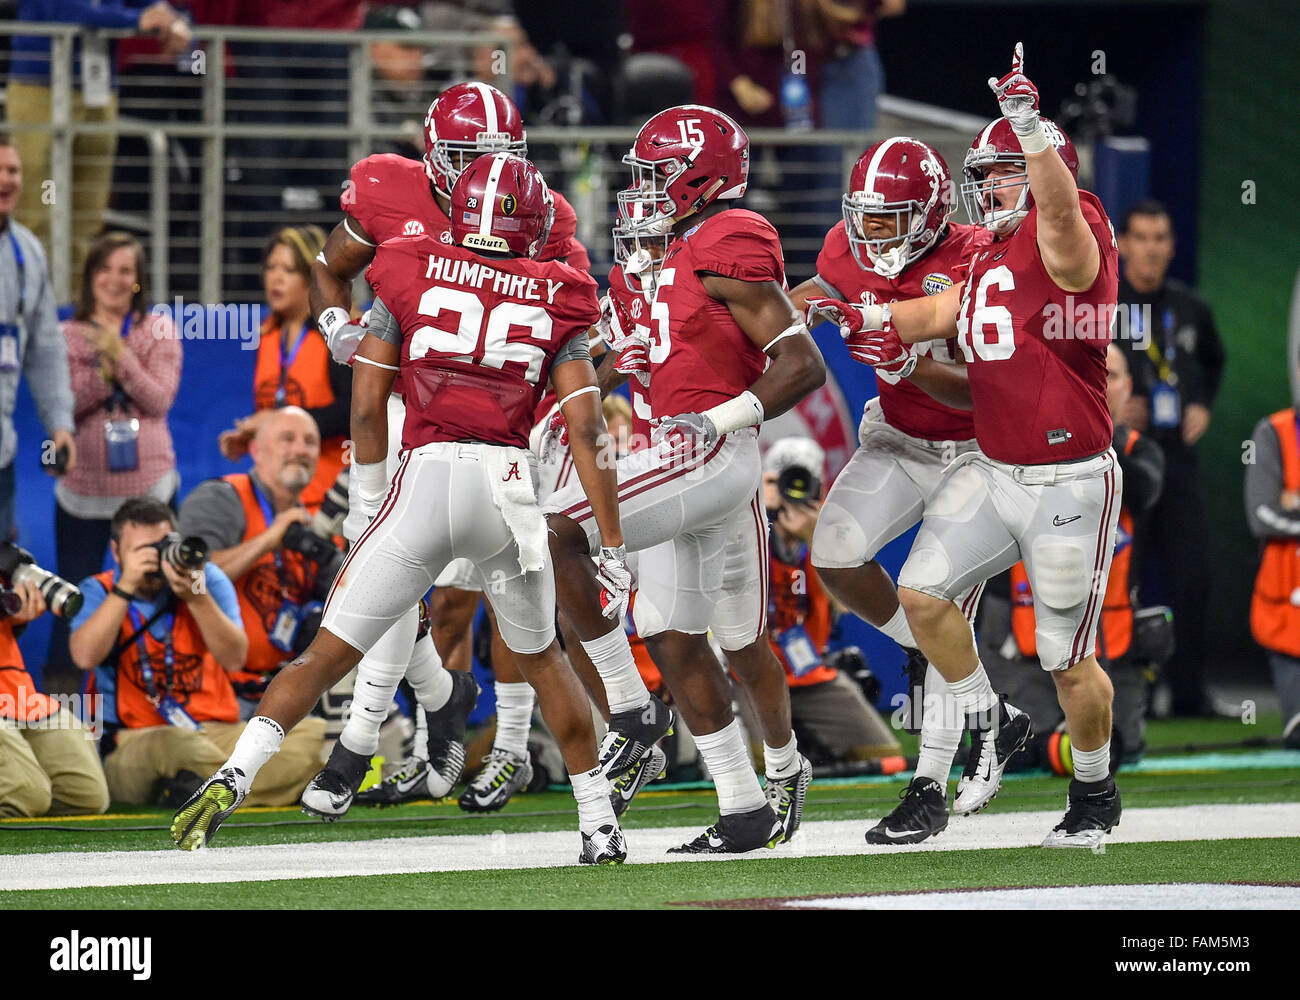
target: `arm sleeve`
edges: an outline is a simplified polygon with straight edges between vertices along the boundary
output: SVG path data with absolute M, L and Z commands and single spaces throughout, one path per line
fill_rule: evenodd
M 1203 376 L 1199 381 L 1199 392 L 1195 401 L 1209 408 L 1213 407 L 1221 383 L 1226 361 L 1226 355 L 1222 341 L 1218 334 L 1212 313 L 1207 304 L 1198 300 L 1198 316 L 1197 357 L 1203 369 Z
M 179 513 L 179 530 L 182 535 L 197 535 L 203 538 L 211 551 L 231 548 L 242 542 L 246 527 L 246 520 L 241 502 L 235 490 L 229 483 L 219 480 L 210 480 L 199 485 L 182 503 Z
M 231 580 L 220 568 L 209 562 L 205 567 L 205 581 L 208 591 L 224 614 L 242 630 L 243 624 L 237 593 Z
M 336 364 L 331 360 L 327 360 L 327 373 L 334 401 L 326 406 L 306 410 L 316 420 L 322 440 L 342 435 L 346 437 L 350 432 L 350 424 L 352 381 L 352 371 L 349 366 Z
M 73 416 L 74 401 L 69 379 L 66 340 L 58 323 L 48 276 L 42 256 L 42 275 L 39 294 L 27 316 L 31 331 L 23 359 L 24 373 L 44 427 L 49 434 L 60 429 L 72 431 L 75 427 Z
M 560 348 L 554 360 L 552 367 L 571 361 L 587 360 L 591 361 L 590 349 L 586 338 L 582 330 L 577 330 Z
M 1261 539 L 1300 537 L 1300 511 L 1285 511 L 1280 504 L 1283 482 L 1281 451 L 1277 434 L 1266 418 L 1257 424 L 1251 439 L 1254 446 L 1254 462 L 1246 464 L 1244 488 L 1247 521 L 1252 535 Z
M 1163 487 L 1165 464 L 1164 454 L 1160 447 L 1148 437 L 1140 436 L 1135 442 L 1131 453 L 1125 454 L 1122 449 L 1116 448 L 1123 477 L 1123 489 L 1122 504 L 1136 516 L 1150 509 L 1159 498 Z
M 400 347 L 402 339 L 400 327 L 397 321 L 381 298 L 376 296 L 371 307 L 367 330 L 371 334 L 386 342 Z

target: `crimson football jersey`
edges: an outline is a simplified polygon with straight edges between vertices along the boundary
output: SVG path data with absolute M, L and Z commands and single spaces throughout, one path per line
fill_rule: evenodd
M 1036 245 L 1037 209 L 1033 206 L 1011 237 L 974 252 L 957 319 L 958 343 L 967 361 L 976 435 L 981 450 L 996 460 L 1016 464 L 1048 464 L 1091 456 L 1110 448 L 1114 431 L 1106 400 L 1106 357 L 1117 300 L 1118 256 L 1113 230 L 1099 199 L 1089 192 L 1079 191 L 1080 207 L 1100 249 L 1100 268 L 1090 289 L 1072 294 L 1061 289 L 1047 273 Z
M 438 205 L 422 163 L 396 154 L 374 154 L 352 165 L 348 183 L 340 196 L 340 209 L 360 222 L 376 245 L 397 237 L 427 234 L 445 244 L 451 244 L 450 221 Z M 576 214 L 565 198 L 552 189 L 555 206 L 555 220 L 540 259 L 565 259 L 569 265 L 583 271 L 591 270 L 588 253 L 576 237 Z
M 406 406 L 403 448 L 413 448 L 430 442 L 470 440 L 527 448 L 535 410 L 560 347 L 574 337 L 583 337 L 600 315 L 594 279 L 559 261 L 536 261 L 523 258 L 487 259 L 459 246 L 445 245 L 426 234 L 384 242 L 365 276 L 400 325 L 402 335 L 399 362 Z
M 989 240 L 986 231 L 976 226 L 949 224 L 946 236 L 893 280 L 859 266 L 850 249 L 843 220 L 828 232 L 817 262 L 817 277 L 836 290 L 838 299 L 867 304 L 884 304 L 939 293 L 965 279 L 971 248 Z M 877 373 L 877 387 L 886 422 L 914 437 L 935 441 L 968 440 L 975 436 L 971 412 L 948 407 L 905 378 L 893 382 Z M 954 343 L 950 338 L 915 344 L 917 353 L 944 363 L 957 363 Z
M 747 390 L 763 372 L 767 357 L 745 334 L 725 304 L 709 295 L 702 285 L 700 271 L 751 282 L 773 281 L 784 286 L 784 261 L 777 231 L 762 215 L 743 209 L 728 209 L 710 217 L 672 242 L 663 260 L 650 313 L 649 332 L 651 371 L 650 398 L 653 417 L 660 418 L 687 412 L 702 412 Z
M 629 290 L 620 265 L 614 264 L 609 275 L 610 294 L 621 307 L 626 315 L 631 317 L 638 333 L 647 338 L 649 334 L 648 324 L 650 308 L 642 293 Z M 649 444 L 651 431 L 649 422 L 651 413 L 648 389 L 636 377 L 630 377 L 627 382 L 633 416 L 631 432 L 634 447 Z

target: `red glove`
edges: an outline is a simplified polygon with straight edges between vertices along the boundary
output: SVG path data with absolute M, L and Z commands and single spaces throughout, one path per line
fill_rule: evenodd
M 846 342 L 851 356 L 857 361 L 899 378 L 907 378 L 915 369 L 918 360 L 913 347 L 902 342 L 891 327 L 880 331 L 866 331 L 851 335 Z
M 863 331 L 881 329 L 889 320 L 887 308 L 877 305 L 855 304 L 829 298 L 808 298 L 807 303 L 808 315 L 815 314 L 834 323 L 839 326 L 841 336 L 846 339 L 852 335 Z
M 988 84 L 995 94 L 1002 114 L 1010 123 L 1014 132 L 1022 138 L 1030 135 L 1039 129 L 1039 94 L 1035 86 L 1023 72 L 1024 61 L 1022 44 L 1018 42 L 1015 47 L 1011 71 L 999 79 L 989 78 Z
M 615 370 L 628 376 L 637 378 L 643 388 L 648 386 L 650 378 L 650 371 L 649 348 L 648 344 L 639 340 L 632 339 L 614 361 Z
M 560 448 L 568 446 L 568 435 L 567 424 L 561 412 L 557 410 L 549 419 L 540 439 L 538 447 L 538 457 L 544 463 L 550 463 L 554 461 Z

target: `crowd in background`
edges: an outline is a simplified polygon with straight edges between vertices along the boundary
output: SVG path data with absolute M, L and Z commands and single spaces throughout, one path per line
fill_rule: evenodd
M 0 547 L 14 537 L 14 409 L 19 378 L 25 379 L 49 438 L 47 470 L 58 476 L 53 521 L 59 575 L 82 589 L 81 610 L 57 617 L 44 680 L 83 675 L 113 703 L 102 769 L 80 724 L 54 701 L 29 700 L 14 719 L 0 718 L 0 815 L 104 811 L 110 802 L 174 802 L 223 762 L 270 674 L 296 649 L 327 571 L 320 550 L 298 542 L 344 466 L 351 386 L 349 369 L 332 363 L 307 302 L 311 265 L 326 234 L 310 224 L 257 232 L 265 312 L 247 414 L 211 446 L 233 462 L 249 457 L 253 468 L 202 484 L 181 484 L 169 424 L 183 365 L 182 343 L 151 310 L 146 249 L 130 234 L 102 229 L 113 172 L 74 173 L 74 291 L 69 318 L 58 323 L 46 257 L 50 218 L 38 182 L 49 174 L 49 135 L 33 130 L 0 141 Z M 74 118 L 109 121 L 134 66 L 191 52 L 190 23 L 355 30 L 480 29 L 504 32 L 515 44 L 515 96 L 530 123 L 597 124 L 644 116 L 629 81 L 680 82 L 684 98 L 721 107 L 746 125 L 870 129 L 883 80 L 872 31 L 876 19 L 903 14 L 904 0 L 741 0 L 715 5 L 633 0 L 566 17 L 571 4 L 473 0 L 370 7 L 356 0 L 280 5 L 211 0 L 87 4 L 19 0 L 20 18 L 138 29 L 140 36 L 101 53 L 78 48 L 77 74 L 106 73 L 101 93 L 79 81 Z M 1126 214 L 1118 230 L 1124 268 L 1119 307 L 1151 327 L 1117 346 L 1128 397 L 1113 404 L 1116 422 L 1142 433 L 1160 453 L 1163 485 L 1142 509 L 1131 581 L 1172 606 L 1177 653 L 1156 693 L 1156 709 L 1186 716 L 1213 712 L 1202 653 L 1209 621 L 1210 534 L 1196 446 L 1209 425 L 1226 358 L 1208 308 L 1189 289 L 1165 278 L 1176 247 L 1169 215 L 1158 202 L 1141 202 Z M 766 474 L 775 574 L 802 568 L 813 581 L 803 600 L 773 613 L 807 629 L 818 648 L 815 668 L 787 666 L 800 745 L 818 748 L 822 763 L 897 754 L 897 739 L 875 710 L 866 666 L 836 668 L 828 652 L 836 611 L 804 562 L 819 498 L 795 504 L 776 493 L 776 479 L 794 461 L 823 473 L 824 457 L 809 439 L 773 446 Z M 1265 460 L 1247 467 L 1247 511 L 1252 530 L 1270 553 L 1300 537 L 1300 447 L 1293 410 L 1260 421 L 1254 441 Z M 1300 586 L 1265 557 L 1252 621 L 1256 638 L 1268 649 L 1289 740 L 1300 738 Z M 458 68 L 445 53 L 390 41 L 374 43 L 376 122 L 407 127 L 415 82 L 466 75 L 492 78 L 491 49 L 475 52 Z M 5 108 L 10 123 L 49 122 L 48 41 L 16 39 Z M 319 765 L 325 723 L 305 722 L 258 786 L 261 804 L 291 804 Z M 19 688 L 24 669 L 15 636 L 48 607 L 45 595 L 21 582 L 0 623 L 0 694 Z M 231 45 L 232 66 L 248 82 L 277 80 L 274 43 Z M 314 178 L 248 177 L 250 216 L 257 198 L 283 201 L 283 189 Z M 111 135 L 78 136 L 73 165 L 114 157 Z M 153 673 L 157 666 L 184 679 L 192 696 L 184 707 L 171 702 Z M 317 95 L 303 90 L 257 113 L 286 121 Z M 416 158 L 424 153 L 418 131 L 409 128 L 388 150 Z M 175 543 L 201 538 L 208 556 L 188 569 Z M 1135 681 L 1138 720 L 1147 714 L 1150 680 Z M 795 51 L 808 54 L 808 75 L 788 73 Z M 319 151 L 319 140 L 301 140 L 304 159 Z M 1127 746 L 1140 752 L 1140 725 Z

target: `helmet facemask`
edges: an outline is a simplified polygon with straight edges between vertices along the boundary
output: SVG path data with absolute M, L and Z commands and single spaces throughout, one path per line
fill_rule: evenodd
M 851 253 L 860 267 L 886 278 L 894 278 L 931 248 L 938 233 L 925 231 L 926 207 L 915 201 L 887 203 L 877 194 L 859 191 L 845 194 L 842 199 L 842 213 Z M 884 238 L 869 238 L 866 234 L 866 216 L 894 217 L 895 235 Z
M 528 157 L 526 138 L 514 139 L 506 132 L 480 132 L 474 141 L 434 139 L 431 155 L 426 157 L 429 175 L 439 193 L 449 197 L 451 189 L 465 168 L 476 158 L 487 153 L 508 152 L 524 158 Z M 444 179 L 445 189 L 438 183 L 440 177 Z
M 617 193 L 618 221 L 613 230 L 614 260 L 621 268 L 629 291 L 641 292 L 649 301 L 653 296 L 659 270 L 671 237 L 669 231 L 659 223 L 656 211 L 657 203 L 644 195 L 642 189 L 635 187 Z M 628 277 L 636 277 L 639 287 L 632 284 Z
M 1029 203 L 1029 183 L 1023 155 L 1014 153 L 988 153 L 978 156 L 972 151 L 967 154 L 964 170 L 965 180 L 961 186 L 961 195 L 971 223 L 982 227 L 996 235 L 1006 235 L 1015 230 L 1028 213 Z M 1015 206 L 1008 208 L 997 208 L 995 197 L 997 193 L 1018 187 L 1019 191 Z M 987 171 L 996 164 L 1013 164 L 1020 168 L 1019 172 L 992 178 L 987 177 Z

